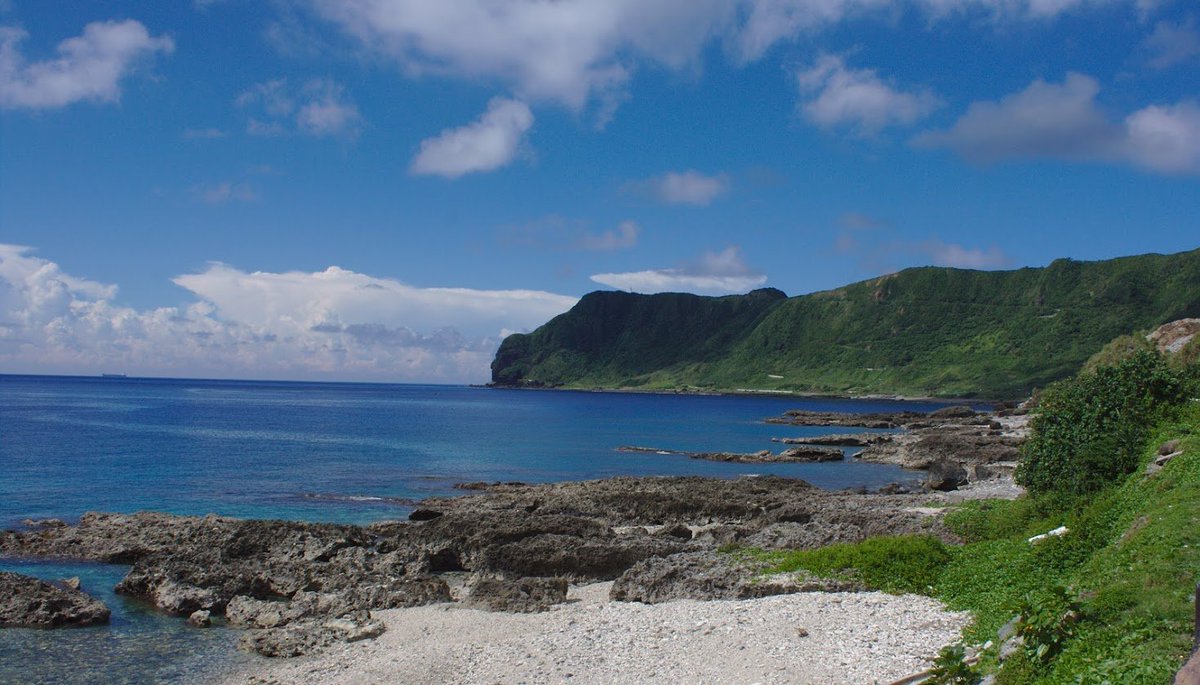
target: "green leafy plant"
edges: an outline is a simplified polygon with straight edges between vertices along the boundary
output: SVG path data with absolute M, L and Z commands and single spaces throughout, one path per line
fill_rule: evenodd
M 1023 639 L 1026 656 L 1032 661 L 1043 664 L 1049 662 L 1075 634 L 1075 627 L 1080 617 L 1080 604 L 1067 588 L 1057 584 L 1045 592 L 1028 593 L 1020 606 L 1021 619 L 1017 627 L 1017 634 Z
M 980 677 L 976 670 L 966 663 L 966 651 L 964 646 L 960 643 L 944 647 L 940 652 L 929 672 L 930 676 L 926 682 L 932 685 L 974 685 L 979 682 Z

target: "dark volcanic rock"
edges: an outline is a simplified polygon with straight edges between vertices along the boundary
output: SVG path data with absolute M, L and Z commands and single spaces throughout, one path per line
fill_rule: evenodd
M 803 426 L 837 426 L 879 429 L 898 428 L 909 422 L 925 419 L 928 415 L 917 412 L 905 412 L 863 414 L 832 412 L 817 412 L 801 410 L 789 410 L 781 417 L 773 417 L 765 420 L 769 423 L 773 423 Z
M 963 405 L 946 407 L 936 410 L 927 415 L 931 418 L 937 419 L 960 418 L 968 418 L 975 417 L 978 413 L 968 406 Z
M 487 552 L 483 566 L 485 570 L 516 576 L 559 576 L 582 580 L 607 580 L 615 578 L 635 563 L 647 558 L 668 555 L 682 550 L 685 544 L 675 539 L 645 535 L 606 539 L 583 540 L 562 535 L 546 534 L 491 548 Z
M 409 515 L 409 520 L 415 522 L 432 520 L 443 515 L 443 512 L 436 511 L 428 509 L 414 509 Z
M 103 603 L 78 590 L 64 589 L 36 578 L 0 571 L 0 627 L 47 628 L 78 627 L 108 623 L 111 612 Z
M 619 446 L 616 451 L 632 453 L 642 453 L 662 455 L 677 455 L 700 460 L 749 464 L 833 461 L 843 459 L 844 455 L 841 450 L 828 446 L 813 446 L 801 448 L 792 448 L 775 455 L 769 449 L 751 453 L 717 452 L 692 452 L 636 446 Z
M 826 447 L 810 445 L 809 446 L 795 447 L 785 450 L 779 455 L 780 460 L 810 462 L 842 461 L 846 458 L 843 451 L 836 447 Z
M 306 653 L 336 641 L 369 638 L 381 628 L 370 611 L 452 600 L 449 586 L 439 573 L 470 572 L 496 579 L 478 586 L 473 601 L 502 610 L 524 610 L 558 600 L 565 580 L 616 579 L 635 567 L 662 569 L 655 560 L 726 544 L 808 548 L 831 542 L 857 541 L 871 535 L 925 532 L 952 539 L 938 519 L 911 510 L 911 497 L 826 492 L 801 481 L 775 477 L 748 477 L 730 480 L 689 477 L 649 477 L 532 485 L 496 482 L 473 496 L 427 499 L 419 504 L 418 521 L 385 522 L 366 527 L 156 514 L 86 514 L 77 525 L 0 533 L 0 553 L 120 561 L 131 567 L 117 588 L 120 593 L 147 599 L 163 611 L 184 617 L 210 612 L 247 631 L 242 645 L 263 654 L 280 656 Z M 682 590 L 628 590 L 629 596 L 654 598 Z M 736 591 L 741 594 L 766 592 L 768 587 L 752 583 Z
M 881 433 L 853 433 L 849 434 L 839 434 L 820 436 L 792 438 L 772 438 L 772 441 L 785 444 L 854 447 L 864 447 L 875 444 L 890 442 L 892 438 L 891 434 Z
M 966 484 L 968 480 L 966 471 L 959 463 L 946 459 L 942 459 L 935 462 L 929 467 L 926 480 L 927 486 L 933 490 L 946 491 L 952 491 Z
M 809 591 L 862 590 L 859 584 L 838 581 L 783 575 L 760 578 L 761 564 L 740 561 L 730 556 L 710 551 L 684 553 L 642 561 L 629 569 L 615 581 L 610 591 L 610 598 L 617 601 L 633 601 L 652 604 L 681 599 L 707 600 L 722 599 L 745 599 Z
M 543 578 L 527 577 L 514 580 L 502 578 L 483 578 L 476 582 L 464 604 L 490 611 L 499 611 L 529 613 L 544 611 L 566 600 L 568 584 L 565 578 Z

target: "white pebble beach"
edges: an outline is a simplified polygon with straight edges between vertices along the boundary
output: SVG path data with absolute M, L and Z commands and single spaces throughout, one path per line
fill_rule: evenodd
M 882 593 L 804 593 L 736 601 L 676 601 L 654 605 L 609 601 L 610 582 L 571 588 L 568 602 L 540 614 L 494 613 L 447 604 L 374 612 L 389 628 L 377 639 L 338 645 L 318 655 L 291 660 L 259 661 L 228 684 L 309 683 L 320 685 L 382 683 L 414 685 L 464 683 L 570 683 L 587 684 L 636 683 L 855 683 L 890 683 L 929 668 L 940 647 L 958 640 L 970 617 L 964 612 L 948 612 L 937 600 L 915 595 L 894 596 Z

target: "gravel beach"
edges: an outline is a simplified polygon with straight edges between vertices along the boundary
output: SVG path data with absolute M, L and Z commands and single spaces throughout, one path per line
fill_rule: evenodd
M 452 683 L 888 683 L 926 669 L 941 646 L 956 641 L 970 616 L 946 611 L 937 601 L 916 595 L 894 596 L 881 593 L 807 593 L 734 601 L 676 601 L 654 605 L 609 601 L 610 582 L 572 588 L 569 602 L 541 614 L 490 613 L 450 603 L 374 612 L 389 628 L 379 639 L 338 645 L 316 656 L 286 661 L 267 661 L 227 681 L 226 685 L 313 683 L 324 685 L 393 682 L 413 685 Z

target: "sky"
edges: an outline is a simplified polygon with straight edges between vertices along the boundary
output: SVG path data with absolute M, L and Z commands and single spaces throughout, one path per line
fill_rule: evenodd
M 460 383 L 487 382 L 492 355 L 504 335 L 536 328 L 594 289 L 725 294 L 772 286 L 796 296 L 915 266 L 1003 269 L 1200 248 L 1200 7 L 1192 0 L 165 0 L 160 2 L 0 0 L 0 372 Z

